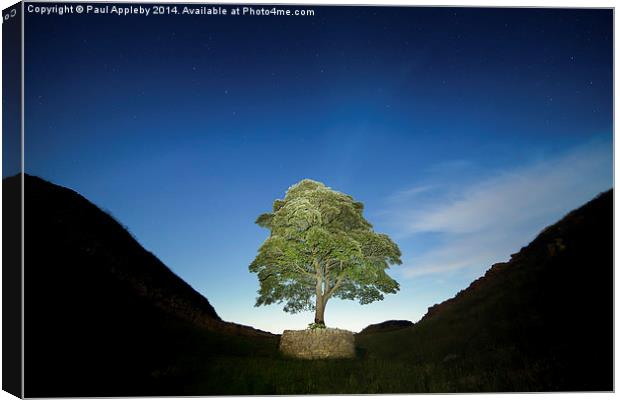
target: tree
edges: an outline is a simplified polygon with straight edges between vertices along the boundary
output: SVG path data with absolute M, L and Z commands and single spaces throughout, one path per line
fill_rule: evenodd
M 284 312 L 315 311 L 315 323 L 324 325 L 324 313 L 327 302 L 333 297 L 344 299 L 357 300 L 364 305 L 383 298 L 383 293 L 396 293 L 399 289 L 399 284 L 386 274 L 390 264 L 401 264 L 399 247 L 386 235 L 375 233 L 371 225 L 362 215 L 364 206 L 348 195 L 335 191 L 319 182 L 305 179 L 289 188 L 283 200 L 274 200 L 272 212 L 260 215 L 256 221 L 258 225 L 270 230 L 270 235 L 258 250 L 258 254 L 249 267 L 250 272 L 257 273 L 260 285 L 256 306 L 285 302 Z

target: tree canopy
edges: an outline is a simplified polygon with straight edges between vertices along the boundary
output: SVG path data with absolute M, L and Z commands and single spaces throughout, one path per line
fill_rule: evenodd
M 372 226 L 363 216 L 364 205 L 350 196 L 331 189 L 320 182 L 305 179 L 289 188 L 283 200 L 274 200 L 272 212 L 260 215 L 255 223 L 270 230 L 270 235 L 259 249 L 256 257 L 249 267 L 250 272 L 257 273 L 260 284 L 256 306 L 283 303 L 285 312 L 315 311 L 315 323 L 324 324 L 324 312 L 327 301 L 333 297 L 344 299 L 357 300 L 363 305 L 382 299 L 384 293 L 396 293 L 399 289 L 398 283 L 386 274 L 390 264 L 401 264 L 399 247 L 386 235 L 373 232 Z

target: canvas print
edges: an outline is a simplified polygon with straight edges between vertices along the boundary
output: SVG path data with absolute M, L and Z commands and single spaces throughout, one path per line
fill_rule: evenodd
M 24 1 L 3 10 L 3 390 L 19 397 L 217 396 L 614 391 L 613 280 L 613 8 L 438 7 L 405 5 L 363 5 L 65 2 Z

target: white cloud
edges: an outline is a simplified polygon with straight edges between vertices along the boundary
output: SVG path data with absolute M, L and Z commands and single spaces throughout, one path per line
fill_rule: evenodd
M 400 238 L 409 238 L 413 241 L 423 235 L 433 233 L 441 242 L 406 260 L 403 274 L 406 278 L 471 268 L 487 269 L 492 263 L 506 260 L 513 253 L 533 239 L 543 228 L 612 186 L 612 156 L 611 145 L 598 142 L 580 146 L 565 154 L 511 170 L 498 172 L 491 176 L 460 188 L 456 182 L 436 182 L 432 187 L 422 186 L 399 192 L 396 197 L 401 201 L 388 210 Z M 422 191 L 433 190 L 434 195 L 414 196 Z

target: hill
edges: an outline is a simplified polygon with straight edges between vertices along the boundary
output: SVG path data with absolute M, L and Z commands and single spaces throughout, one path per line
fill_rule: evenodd
M 25 198 L 25 266 L 24 277 L 25 309 L 25 391 L 27 397 L 70 396 L 102 396 L 159 394 L 175 386 L 165 378 L 173 375 L 180 355 L 201 349 L 206 358 L 213 353 L 252 353 L 265 343 L 274 348 L 278 337 L 269 333 L 221 320 L 209 301 L 176 275 L 151 253 L 147 251 L 112 217 L 72 190 L 55 185 L 33 176 L 26 175 L 24 184 Z M 20 176 L 4 179 L 3 190 L 7 193 L 18 189 Z
M 372 324 L 368 326 L 358 333 L 358 335 L 364 334 L 385 332 L 390 331 L 397 330 L 409 327 L 413 325 L 412 321 L 404 320 L 389 320 L 376 324 Z
M 545 229 L 528 245 L 512 256 L 510 261 L 493 265 L 484 275 L 451 299 L 429 308 L 427 313 L 415 326 L 388 333 L 358 335 L 358 342 L 370 357 L 379 355 L 418 365 L 425 365 L 441 371 L 443 391 L 608 391 L 613 390 L 613 194 L 610 190 L 569 214 L 557 223 Z

